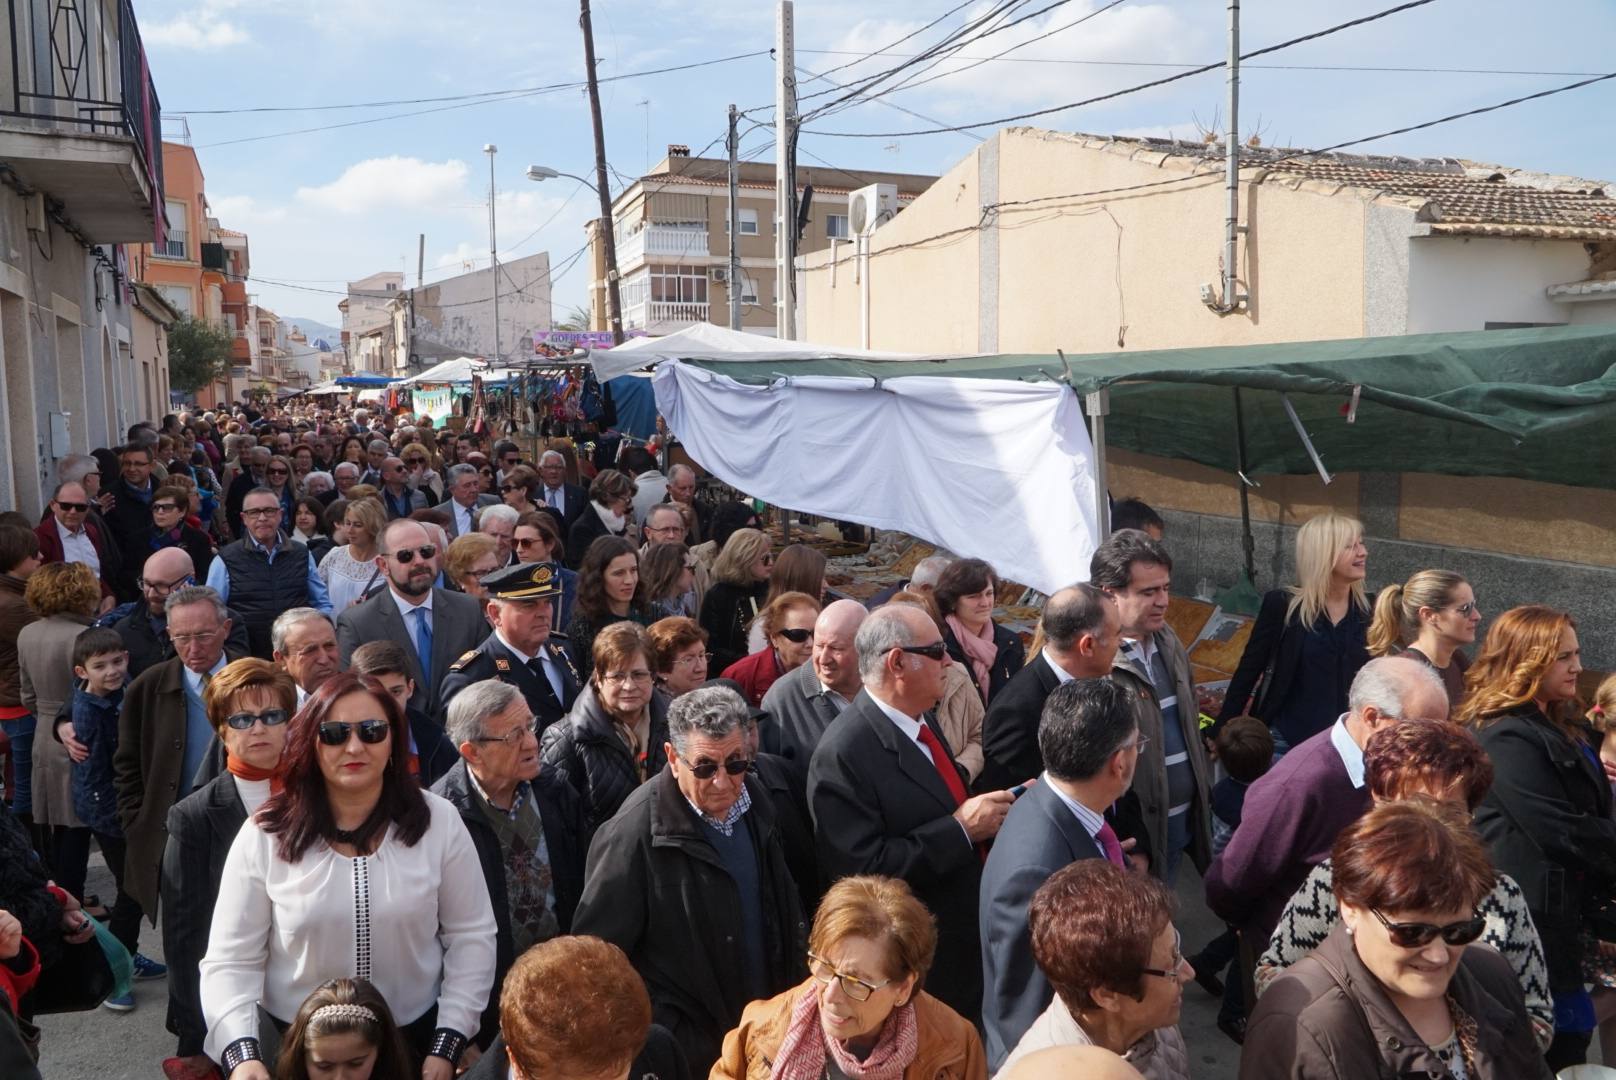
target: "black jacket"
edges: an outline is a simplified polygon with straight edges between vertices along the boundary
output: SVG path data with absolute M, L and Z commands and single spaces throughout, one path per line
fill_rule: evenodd
M 1608 781 L 1581 739 L 1573 741 L 1535 708 L 1529 707 L 1488 720 L 1476 733 L 1494 766 L 1494 782 L 1475 813 L 1475 828 L 1490 847 L 1496 870 L 1513 878 L 1523 892 L 1542 941 L 1552 990 L 1558 994 L 1582 989 L 1583 917 L 1602 900 L 1616 895 L 1616 821 L 1612 821 L 1612 796 Z
M 161 634 L 153 625 L 145 602 L 142 598 L 126 613 L 109 624 L 118 633 L 130 655 L 128 673 L 131 681 L 147 669 L 174 657 L 176 653 L 166 631 L 166 624 Z M 233 657 L 246 656 L 249 650 L 246 626 L 239 613 L 227 608 L 227 617 L 232 621 L 226 644 L 226 652 Z M 117 614 L 116 608 L 107 618 Z M 104 619 L 97 625 L 107 625 Z
M 958 806 L 933 765 L 910 738 L 877 707 L 866 688 L 824 733 L 808 767 L 807 793 L 824 873 L 831 879 L 858 874 L 877 874 L 903 879 L 936 919 L 938 936 L 935 958 L 924 989 L 966 1017 L 981 1015 L 982 977 L 978 927 L 978 895 L 981 867 L 978 850 L 952 815 Z M 946 739 L 927 716 L 938 743 L 948 754 Z
M 1012 677 L 1001 692 L 995 694 L 983 720 L 982 741 L 985 763 L 976 785 L 978 791 L 999 790 L 1026 782 L 1043 771 L 1044 763 L 1038 741 L 1038 730 L 1045 701 L 1061 683 L 1048 661 L 1041 654 L 1035 656 Z
M 755 760 L 755 780 L 770 795 L 784 848 L 787 865 L 796 884 L 804 912 L 813 913 L 829 884 L 820 871 L 812 821 L 806 799 L 804 770 L 789 759 L 772 753 L 759 753 Z
M 207 951 L 211 920 L 227 856 L 236 835 L 248 818 L 232 775 L 225 773 L 170 807 L 166 821 L 168 837 L 163 854 L 160 885 L 163 953 L 169 965 L 167 1029 L 179 1038 L 179 1056 L 202 1054 L 206 1029 L 200 998 L 198 964 Z
M 741 977 L 742 955 L 736 935 L 742 923 L 740 894 L 670 772 L 665 770 L 630 795 L 618 815 L 599 831 L 590 847 L 584 892 L 572 926 L 575 933 L 596 935 L 622 948 L 646 982 L 653 1006 L 653 1020 L 672 1031 L 689 1060 L 704 1066 L 718 1059 L 724 1034 L 736 1025 L 750 999 Z M 771 799 L 754 778 L 747 780 L 752 804 L 746 818 L 758 866 L 763 908 L 766 998 L 791 987 L 804 978 L 807 926 L 788 867 Z
M 116 579 L 110 583 L 121 603 L 139 599 L 139 590 L 135 583 L 142 574 L 146 558 L 151 554 L 149 538 L 152 527 L 150 500 L 158 485 L 153 481 L 151 492 L 144 502 L 136 496 L 133 489 L 119 476 L 108 486 L 104 485 L 103 490 L 109 490 L 114 497 L 114 507 L 104 515 L 111 541 L 118 546 L 120 556 Z
M 726 582 L 717 582 L 708 589 L 703 598 L 698 621 L 709 636 L 709 647 L 713 654 L 708 671 L 721 672 L 752 652 L 748 647 L 748 629 L 757 611 L 763 607 L 768 590 L 768 581 L 762 581 L 748 587 Z
M 593 832 L 613 816 L 640 782 L 629 753 L 597 697 L 592 683 L 585 686 L 567 717 L 545 729 L 542 738 L 543 766 L 576 789 L 585 805 L 588 828 Z M 660 688 L 652 691 L 648 744 L 645 748 L 648 777 L 662 770 L 666 762 L 664 746 L 668 740 L 667 711 L 671 700 Z
M 628 1073 L 630 1080 L 692 1080 L 688 1065 L 678 1044 L 667 1030 L 659 1025 L 651 1024 L 645 1042 Z M 496 1038 L 479 1060 L 464 1075 L 464 1080 L 508 1080 L 510 1064 L 508 1051 L 501 1035 Z
M 406 709 L 406 716 L 416 748 L 420 787 L 431 787 L 461 759 L 458 750 L 448 738 L 443 728 L 428 718 L 426 714 L 412 707 Z
M 991 704 L 1018 671 L 1022 670 L 1026 660 L 1024 647 L 1017 633 L 995 623 L 993 629 L 996 654 L 989 673 L 989 693 L 984 705 Z M 951 627 L 945 627 L 944 638 L 950 656 L 956 664 L 963 665 L 966 673 L 972 677 L 972 685 L 976 685 L 974 674 L 962 646 L 957 640 Z
M 1225 721 L 1247 713 L 1267 722 L 1273 728 L 1280 713 L 1294 694 L 1310 693 L 1310 688 L 1297 684 L 1306 629 L 1301 626 L 1298 615 L 1287 622 L 1286 615 L 1291 599 L 1289 590 L 1279 589 L 1265 594 L 1246 646 L 1225 694 L 1223 706 L 1209 735 L 1214 737 Z M 1263 709 L 1256 711 L 1253 695 L 1271 661 L 1273 666 L 1271 687 L 1263 694 Z M 1348 665 L 1353 674 L 1369 660 L 1366 646 L 1360 641 Z M 1346 711 L 1346 702 L 1344 698 L 1334 707 L 1337 713 Z M 1367 629 L 1369 613 L 1359 612 L 1359 617 Z M 1298 745 L 1302 738 L 1296 738 L 1291 745 Z
M 593 541 L 604 536 L 613 535 L 592 504 L 588 503 L 580 514 L 571 524 L 567 534 L 564 557 L 564 563 L 569 569 L 577 570 Z
M 432 791 L 456 805 L 476 847 L 496 921 L 496 965 L 492 991 L 477 1040 L 480 1045 L 491 1042 L 498 1030 L 499 990 L 515 958 L 503 858 L 496 833 L 477 804 L 463 758 L 432 785 Z M 582 887 L 587 841 L 581 804 L 570 787 L 545 770 L 529 785 L 541 819 L 556 899 L 555 913 L 562 933 L 569 932 Z

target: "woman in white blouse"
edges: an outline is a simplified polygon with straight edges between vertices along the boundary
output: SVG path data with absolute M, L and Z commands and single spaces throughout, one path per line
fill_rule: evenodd
M 384 580 L 377 566 L 378 539 L 386 523 L 386 513 L 379 499 L 363 498 L 348 502 L 344 520 L 348 539 L 346 545 L 334 548 L 320 561 L 317 571 L 328 588 L 334 615 L 339 615 L 349 607 L 363 600 L 370 587 Z
M 227 859 L 200 977 L 209 1056 L 222 1063 L 228 1080 L 269 1080 L 271 1063 L 261 1060 L 257 1009 L 260 1005 L 282 1032 L 308 994 L 329 978 L 366 978 L 382 992 L 421 1064 L 422 1080 L 450 1080 L 489 997 L 495 963 L 495 922 L 486 889 L 465 887 L 482 879 L 474 844 L 452 803 L 419 789 L 408 777 L 408 727 L 398 704 L 375 679 L 341 672 L 322 685 L 293 720 L 287 737 L 285 786 L 239 831 Z

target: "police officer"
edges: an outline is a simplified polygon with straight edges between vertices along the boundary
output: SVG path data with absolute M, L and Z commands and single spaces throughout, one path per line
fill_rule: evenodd
M 459 690 L 474 682 L 492 678 L 517 686 L 543 727 L 566 716 L 579 692 L 581 679 L 565 647 L 565 636 L 551 632 L 555 598 L 562 593 L 561 583 L 551 563 L 525 563 L 492 572 L 482 580 L 487 592 L 488 618 L 495 630 L 478 648 L 464 653 L 450 668 L 442 683 L 441 696 L 445 708 Z

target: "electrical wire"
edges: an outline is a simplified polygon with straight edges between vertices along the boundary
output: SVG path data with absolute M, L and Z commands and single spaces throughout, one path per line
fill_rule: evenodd
M 1243 64 L 1242 69 L 1343 72 L 1492 75 L 1523 76 L 1584 77 L 1600 73 L 1583 71 L 1379 66 L 1341 65 L 1321 65 Z M 1003 61 L 1014 63 L 1115 67 L 1135 67 L 1188 69 L 1198 65 L 1159 61 L 1026 57 L 1006 58 L 1002 53 L 987 57 L 955 57 L 962 60 Z M 821 55 L 863 55 L 850 50 L 824 50 L 798 49 L 797 53 Z
M 1077 101 L 987 121 L 904 132 L 838 132 L 816 131 L 811 134 L 842 138 L 896 138 L 945 133 L 971 128 L 1005 125 L 1115 99 L 1168 84 L 1225 67 L 1228 61 L 1217 61 L 1142 84 Z M 1268 54 L 1373 22 L 1429 4 L 1435 0 L 1408 0 L 1393 7 L 1243 54 L 1241 60 Z
M 932 124 L 942 124 L 942 121 L 888 100 L 884 97 L 879 97 L 872 100 L 887 107 Z M 810 81 L 822 79 L 836 86 L 832 80 L 825 79 L 824 75 L 816 75 L 799 66 L 797 70 L 799 74 L 806 76 Z M 985 141 L 987 137 L 968 131 L 962 131 L 958 133 L 979 143 Z M 1123 0 L 1116 0 L 1119 4 Z

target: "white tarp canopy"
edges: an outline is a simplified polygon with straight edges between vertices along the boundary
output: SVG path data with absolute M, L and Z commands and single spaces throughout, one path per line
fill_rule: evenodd
M 443 361 L 414 376 L 400 380 L 394 385 L 405 386 L 425 384 L 469 383 L 473 375 L 484 372 L 488 365 L 484 360 L 468 357 L 461 357 Z
M 694 460 L 736 489 L 792 510 L 909 533 L 964 556 L 985 558 L 1003 576 L 1047 593 L 1088 578 L 1089 561 L 1098 539 L 1092 446 L 1076 394 L 1060 384 L 922 375 L 886 377 L 877 387 L 867 378 L 803 376 L 776 379 L 767 387 L 748 385 L 685 363 L 664 363 L 652 377 L 659 411 Z
M 591 350 L 589 356 L 597 379 L 602 382 L 670 360 L 698 358 L 731 361 L 770 361 L 848 358 L 884 361 L 901 361 L 936 358 L 919 355 L 824 347 L 802 342 L 788 341 L 737 331 L 703 322 L 666 336 L 636 338 L 609 349 Z

